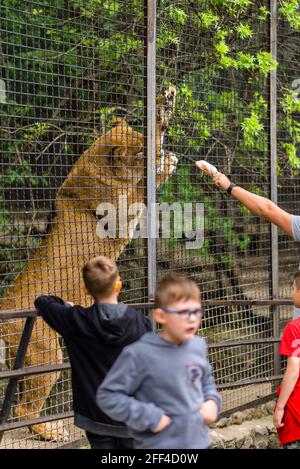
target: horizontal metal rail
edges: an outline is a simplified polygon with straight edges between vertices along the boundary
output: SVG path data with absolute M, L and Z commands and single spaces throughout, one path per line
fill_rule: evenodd
M 22 378 L 23 377 L 48 373 L 66 370 L 71 368 L 69 361 L 65 363 L 55 365 L 49 365 L 33 367 L 20 368 L 16 370 L 11 370 L 0 372 L 0 380 L 7 379 L 14 377 Z M 252 345 L 263 344 L 263 345 L 276 343 L 280 340 L 272 339 L 251 339 L 247 340 L 225 341 L 218 343 L 207 344 L 209 349 L 224 348 Z
M 283 375 L 274 375 L 276 376 L 272 376 L 257 378 L 249 379 L 232 382 L 221 384 L 217 384 L 217 387 L 220 391 L 222 388 L 222 390 L 230 388 L 249 386 L 249 385 L 265 383 L 277 381 L 282 379 Z
M 55 372 L 70 369 L 71 366 L 69 362 L 55 365 L 49 365 L 32 367 L 20 368 L 16 370 L 11 370 L 0 372 L 0 380 L 7 379 L 14 377 L 22 378 L 23 377 L 36 375 Z
M 25 427 L 29 427 L 33 425 L 53 421 L 66 419 L 74 417 L 74 412 L 72 411 L 50 415 L 37 418 L 18 421 L 13 421 L 5 423 L 0 426 L 0 432 L 16 430 Z M 219 418 L 223 418 L 227 416 L 231 415 L 235 412 L 240 411 L 271 400 L 277 396 L 274 392 L 269 394 L 258 398 L 254 400 L 227 410 L 220 414 Z M 272 377 L 275 381 L 280 377 Z M 219 386 L 216 387 L 220 390 Z M 249 383 L 252 384 L 257 384 L 255 383 Z M 259 382 L 264 382 L 263 380 Z
M 242 411 L 247 409 L 252 408 L 258 405 L 261 405 L 272 400 L 276 398 L 276 394 L 275 393 L 271 393 L 269 394 L 258 398 L 254 400 L 241 405 L 234 408 L 232 408 L 222 412 L 219 416 L 219 419 L 228 417 L 229 416 L 238 411 Z
M 288 299 L 264 299 L 260 300 L 205 300 L 202 302 L 205 307 L 218 306 L 284 306 L 292 306 L 293 304 L 292 300 Z M 35 310 L 31 310 L 25 309 L 16 311 L 14 310 L 4 310 L 0 311 L 0 319 L 14 319 L 32 317 L 36 317 L 40 314 Z M 145 310 L 154 308 L 154 302 L 148 302 L 146 303 L 129 303 L 128 306 L 134 307 L 137 309 L 143 309 Z
M 235 347 L 249 345 L 259 345 L 259 344 L 263 345 L 272 344 L 280 342 L 280 339 L 267 338 L 265 339 L 253 339 L 237 340 L 231 341 L 231 340 L 208 344 L 208 348 L 210 349 Z
M 70 369 L 70 362 L 66 363 L 32 367 L 22 367 L 22 365 L 12 370 L 4 371 L 0 372 L 0 380 L 7 379 L 11 382 L 27 376 L 36 375 L 66 370 Z M 0 425 L 0 434 L 6 431 L 18 429 L 40 423 L 70 418 L 74 416 L 74 412 L 70 411 L 52 415 L 48 415 L 33 419 L 29 419 L 18 421 L 2 422 Z M 284 305 L 293 305 L 292 301 L 288 299 L 278 299 L 272 300 L 266 299 L 264 300 L 209 300 L 203 301 L 205 306 L 261 306 Z M 273 344 L 279 342 L 279 339 L 268 338 L 264 339 L 260 339 L 230 340 L 208 344 L 209 349 L 220 349 L 232 347 Z M 218 390 L 232 389 L 261 383 L 274 382 L 282 378 L 281 375 L 272 376 L 226 383 L 217 385 Z M 38 310 L 27 310 L 18 311 L 8 310 L 0 312 L 0 319 L 31 319 L 39 316 Z M 271 395 L 262 397 L 222 413 L 221 417 L 229 415 L 235 411 L 250 407 L 255 404 L 265 402 L 275 395 Z M 141 310 L 148 310 L 154 307 L 154 302 L 146 303 L 133 303 L 129 305 Z
M 74 412 L 72 411 L 68 411 L 70 412 L 65 412 L 52 415 L 48 415 L 41 417 L 33 419 L 29 419 L 17 421 L 13 421 L 1 424 L 0 427 L 0 432 L 8 431 L 9 430 L 13 430 L 37 424 L 60 420 L 74 417 Z

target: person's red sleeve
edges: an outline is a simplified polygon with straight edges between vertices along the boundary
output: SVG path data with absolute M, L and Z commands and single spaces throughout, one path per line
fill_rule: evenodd
M 293 324 L 293 320 L 289 323 L 288 323 L 284 330 L 281 341 L 279 349 L 279 354 L 287 356 L 300 356 L 300 340 L 299 329 Z

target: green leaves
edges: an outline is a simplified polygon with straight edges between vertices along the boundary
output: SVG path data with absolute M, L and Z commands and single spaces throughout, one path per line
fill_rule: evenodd
M 300 169 L 300 158 L 297 157 L 297 153 L 296 146 L 292 143 L 283 143 L 282 145 L 289 160 L 290 164 L 293 169 Z
M 245 39 L 250 38 L 253 36 L 253 31 L 249 24 L 248 23 L 242 24 L 244 23 L 240 23 L 236 28 L 236 30 L 241 39 Z
M 27 160 L 23 159 L 21 163 L 20 163 L 14 168 L 10 168 L 5 174 L 3 178 L 3 183 L 4 187 L 19 186 L 23 186 L 28 182 L 30 186 L 35 187 L 39 185 L 48 186 L 48 180 L 47 178 L 48 174 L 44 172 L 43 176 L 38 176 L 34 173 L 30 164 Z
M 36 9 L 34 8 L 31 12 L 34 16 L 41 15 L 45 12 L 44 11 L 43 9 Z
M 29 127 L 28 127 L 26 132 L 24 132 L 24 140 L 31 141 L 35 141 L 41 139 L 42 136 L 46 134 L 49 129 L 49 124 L 45 123 L 36 122 L 35 124 Z
M 299 1 L 297 0 L 282 0 L 281 2 L 281 6 L 279 7 L 279 11 L 286 20 L 291 26 L 293 28 L 297 30 L 300 30 L 300 10 Z
M 288 115 L 293 113 L 300 112 L 300 101 L 297 94 L 293 91 L 292 90 L 288 90 L 283 94 L 283 98 L 281 100 L 280 104 L 284 112 Z
M 229 52 L 229 48 L 227 44 L 226 44 L 224 40 L 222 40 L 215 44 L 216 53 L 217 52 L 221 57 Z
M 228 4 L 233 5 L 237 7 L 242 11 L 243 11 L 253 4 L 253 0 L 227 0 L 228 2 Z
M 182 26 L 183 25 L 184 25 L 187 20 L 188 16 L 188 13 L 182 9 L 173 5 L 170 5 L 169 10 L 169 14 L 171 19 L 176 23 Z
M 237 62 L 238 66 L 240 69 L 253 70 L 255 67 L 255 57 L 249 53 L 245 52 L 238 52 L 237 55 Z
M 259 13 L 257 17 L 259 21 L 265 21 L 269 18 L 270 14 L 270 13 L 267 7 L 263 6 L 262 5 L 259 9 Z
M 269 52 L 261 51 L 256 54 L 256 59 L 258 64 L 258 68 L 261 73 L 265 76 L 267 76 L 272 70 L 276 69 L 277 65 L 276 61 L 272 59 L 271 55 Z
M 246 117 L 241 123 L 241 128 L 242 126 L 244 140 L 246 147 L 252 147 L 255 145 L 255 141 L 261 134 L 264 128 L 257 113 L 254 111 L 252 111 L 250 117 Z
M 216 28 L 219 22 L 219 16 L 215 14 L 212 10 L 208 10 L 208 11 L 200 13 L 200 19 L 201 17 L 200 26 L 206 29 L 210 28 Z
M 285 114 L 279 124 L 279 130 L 283 129 L 286 135 L 285 141 L 286 140 L 290 139 L 290 141 L 281 142 L 280 148 L 282 148 L 284 155 L 286 155 L 291 168 L 295 176 L 299 176 L 300 160 L 297 156 L 297 147 L 299 155 L 300 133 L 300 124 L 299 120 L 300 106 L 300 101 L 298 97 L 298 93 L 293 90 L 289 90 L 284 93 L 280 103 L 281 108 Z
M 176 113 L 177 119 L 173 119 L 168 132 L 175 144 L 179 144 L 184 140 L 186 145 L 194 151 L 192 152 L 198 151 L 204 143 L 211 135 L 210 127 L 207 119 L 204 113 L 203 103 L 194 96 L 191 88 L 187 83 L 183 83 L 177 87 L 176 108 Z

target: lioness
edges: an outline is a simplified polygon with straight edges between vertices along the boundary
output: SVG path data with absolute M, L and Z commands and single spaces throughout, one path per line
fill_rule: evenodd
M 98 139 L 75 163 L 57 194 L 55 202 L 55 214 L 48 234 L 43 240 L 24 270 L 19 274 L 1 304 L 2 309 L 14 309 L 32 308 L 35 297 L 42 293 L 55 294 L 71 301 L 85 303 L 81 295 L 83 290 L 81 275 L 81 269 L 88 259 L 100 255 L 105 255 L 117 260 L 130 239 L 130 234 L 122 239 L 99 239 L 96 233 L 97 225 L 97 206 L 103 202 L 111 202 L 119 211 L 118 202 L 120 196 L 127 196 L 128 205 L 144 201 L 144 184 L 142 180 L 144 172 L 144 136 L 130 127 L 125 120 L 119 120 L 113 128 Z M 60 375 L 59 371 L 32 377 L 20 382 L 21 399 L 15 410 L 15 414 L 21 419 L 33 419 L 39 416 L 53 385 Z M 176 90 L 170 86 L 165 92 L 157 107 L 156 143 L 157 184 L 162 183 L 176 169 L 177 159 L 172 153 L 164 153 L 162 149 L 164 134 L 174 109 Z M 34 366 L 61 363 L 63 358 L 57 334 L 38 318 L 36 322 L 25 360 L 25 366 Z M 2 337 L 13 359 L 16 355 L 24 324 L 23 320 L 19 319 L 14 321 L 5 320 L 2 324 Z M 53 424 L 49 422 L 32 426 L 31 430 L 46 440 L 65 440 L 68 436 L 61 422 Z M 86 297 L 85 304 L 90 301 Z

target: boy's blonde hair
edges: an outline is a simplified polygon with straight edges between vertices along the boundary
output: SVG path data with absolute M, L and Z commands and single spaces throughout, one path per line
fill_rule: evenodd
M 200 302 L 201 298 L 201 294 L 199 289 L 195 282 L 192 280 L 174 273 L 167 273 L 159 282 L 156 288 L 155 295 L 155 307 L 166 307 L 173 303 L 181 300 L 185 300 L 194 299 Z
M 104 256 L 99 256 L 92 259 L 86 263 L 82 270 L 83 279 L 85 284 L 86 288 L 91 295 L 95 299 L 99 299 L 104 298 L 109 296 L 113 293 L 114 289 L 115 282 L 117 281 L 119 275 L 116 263 L 112 260 Z

